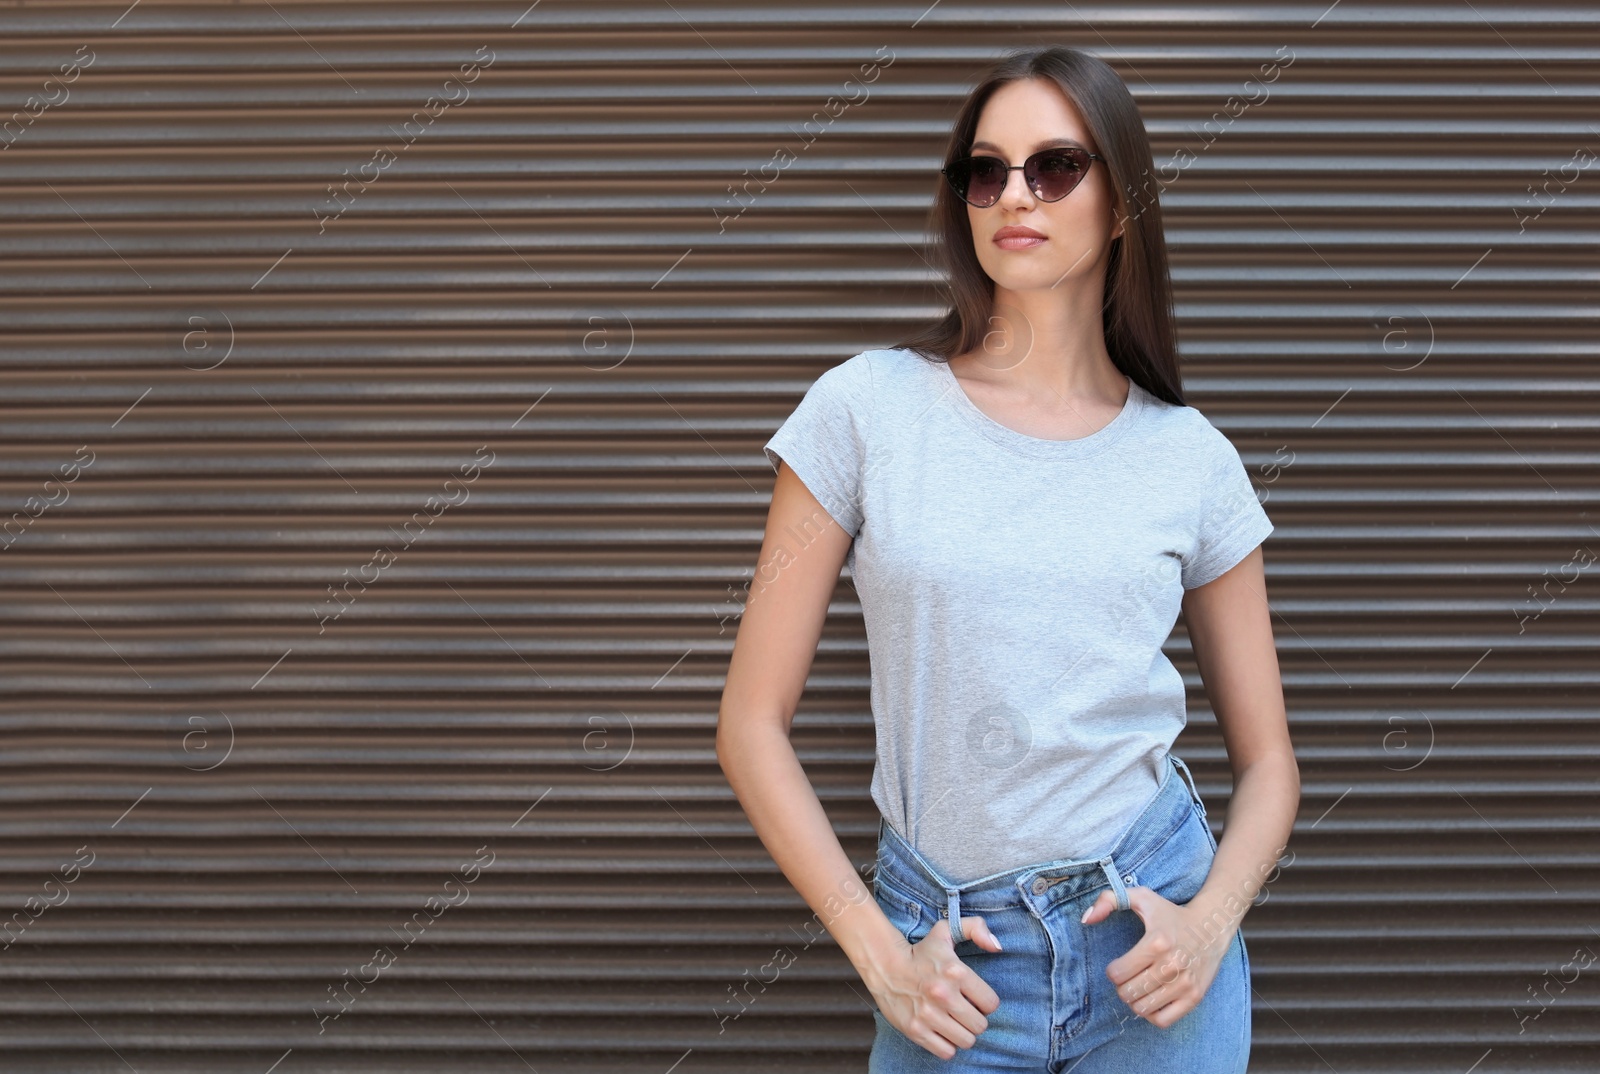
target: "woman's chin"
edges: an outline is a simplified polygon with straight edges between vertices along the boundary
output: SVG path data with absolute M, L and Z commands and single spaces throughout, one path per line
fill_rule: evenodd
M 1035 291 L 1057 290 L 1071 278 L 1076 271 L 1070 263 L 1062 266 L 1046 265 L 1035 265 L 1024 268 L 1008 267 L 990 275 L 998 287 L 1016 293 Z

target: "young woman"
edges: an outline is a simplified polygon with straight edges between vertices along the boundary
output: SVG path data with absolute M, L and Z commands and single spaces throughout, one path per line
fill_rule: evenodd
M 1250 965 L 1238 924 L 1283 852 L 1300 798 L 1258 546 L 1272 529 L 1234 447 L 1183 397 L 1173 339 L 1170 284 L 1148 139 L 1134 101 L 1113 69 L 1085 53 L 1058 47 L 1009 54 L 973 89 L 953 126 L 934 211 L 954 307 L 945 320 L 894 348 L 865 351 L 824 373 L 764 448 L 777 474 L 759 565 L 734 647 L 719 716 L 718 758 L 759 836 L 789 880 L 826 923 L 878 1004 L 871 1071 L 1172 1071 L 1230 1074 L 1245 1070 L 1250 1046 Z M 842 564 L 850 563 L 869 642 L 877 759 L 870 792 L 882 816 L 868 898 L 790 744 L 789 732 Z M 1180 609 L 1235 777 L 1226 830 L 1219 847 L 1187 766 L 1168 750 L 1186 721 L 1185 682 L 1161 650 Z

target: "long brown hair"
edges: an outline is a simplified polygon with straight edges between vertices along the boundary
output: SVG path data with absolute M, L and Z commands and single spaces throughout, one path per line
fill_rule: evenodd
M 1015 81 L 1037 78 L 1052 80 L 1074 104 L 1092 134 L 1109 175 L 1124 233 L 1110 243 L 1102 324 L 1107 349 L 1114 366 L 1153 395 L 1176 405 L 1185 405 L 1177 360 L 1168 259 L 1158 198 L 1150 180 L 1154 170 L 1148 136 L 1136 104 L 1122 79 L 1105 62 L 1085 52 L 1062 45 L 1013 50 L 994 63 L 965 99 L 951 131 L 944 158 L 948 162 L 969 153 L 983 107 L 997 88 Z M 936 192 L 929 227 L 948 278 L 950 313 L 897 345 L 939 362 L 978 349 L 989 327 L 995 285 L 977 259 L 965 204 L 940 176 L 936 176 Z

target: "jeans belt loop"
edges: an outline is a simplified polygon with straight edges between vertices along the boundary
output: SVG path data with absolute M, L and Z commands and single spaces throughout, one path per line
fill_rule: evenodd
M 1112 857 L 1108 855 L 1098 861 L 1107 877 L 1115 897 L 1115 910 L 1131 910 L 1131 904 L 1125 883 Z
M 950 896 L 950 905 L 946 912 L 950 917 L 950 943 L 961 943 L 966 938 L 962 934 L 962 894 L 953 888 L 946 888 Z
M 953 887 L 947 889 L 948 900 L 947 913 L 953 942 L 960 942 L 964 939 L 960 922 L 959 890 Z
M 1203 817 L 1206 813 L 1204 803 L 1199 793 L 1190 769 L 1185 762 L 1174 754 L 1169 753 L 1176 767 L 1181 774 L 1190 791 L 1191 797 Z

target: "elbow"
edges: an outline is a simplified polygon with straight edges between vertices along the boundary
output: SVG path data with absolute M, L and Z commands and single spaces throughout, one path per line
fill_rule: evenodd
M 1263 774 L 1262 778 L 1269 779 L 1281 785 L 1286 785 L 1297 808 L 1301 793 L 1301 781 L 1298 760 L 1291 746 L 1286 745 L 1282 749 L 1274 748 L 1265 750 L 1257 757 L 1249 761 L 1235 775 L 1236 782 L 1248 772 L 1257 771 Z
M 742 731 L 739 721 L 732 719 L 726 710 L 719 712 L 715 741 L 715 754 L 718 764 L 724 775 L 732 783 L 741 757 L 745 755 L 742 739 Z
M 769 731 L 786 741 L 788 736 L 789 719 L 768 719 L 746 713 L 731 715 L 727 709 L 721 709 L 719 714 L 715 739 L 715 755 L 720 768 L 731 782 L 752 757 L 759 753 Z
M 1298 761 L 1291 747 L 1282 755 L 1281 764 L 1284 780 L 1287 784 L 1294 810 L 1298 810 L 1301 799 L 1301 779 Z
M 730 763 L 733 752 L 731 741 L 732 736 L 725 716 L 719 716 L 715 738 L 715 754 L 717 762 L 725 777 L 729 775 Z

